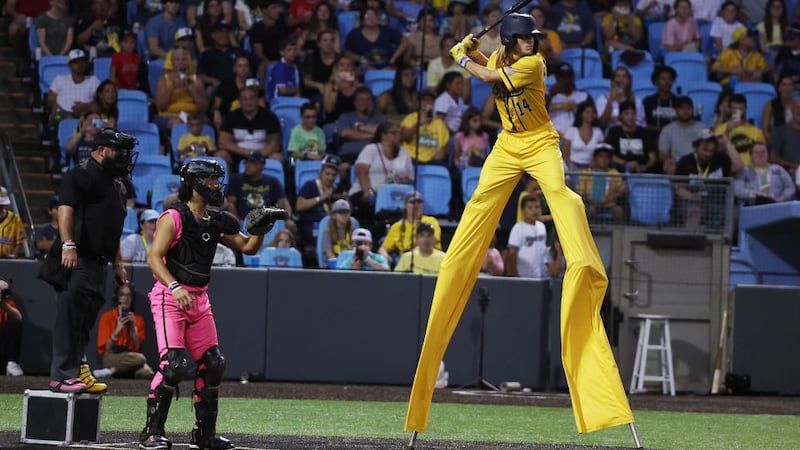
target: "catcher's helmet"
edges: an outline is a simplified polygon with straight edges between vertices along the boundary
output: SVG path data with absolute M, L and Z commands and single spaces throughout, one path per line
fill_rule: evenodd
M 501 43 L 505 46 L 514 46 L 517 41 L 517 36 L 524 35 L 544 34 L 537 29 L 535 20 L 530 14 L 512 13 L 503 19 L 500 28 L 500 33 Z
M 221 206 L 223 202 L 223 197 L 224 185 L 220 183 L 217 189 L 214 189 L 205 184 L 204 180 L 211 177 L 221 178 L 225 176 L 225 169 L 220 163 L 214 160 L 208 159 L 196 158 L 186 163 L 180 170 L 180 178 L 182 185 L 187 187 L 196 191 L 212 206 Z

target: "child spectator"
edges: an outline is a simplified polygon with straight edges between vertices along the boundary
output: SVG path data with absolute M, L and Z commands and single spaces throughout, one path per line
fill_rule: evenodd
M 295 248 L 296 246 L 294 235 L 290 231 L 286 229 L 282 229 L 276 233 L 272 240 L 267 244 L 267 247 L 278 248 Z
M 451 133 L 456 133 L 460 128 L 464 104 L 463 97 L 464 78 L 459 72 L 448 72 L 443 77 L 437 87 L 437 97 L 434 104 L 434 114 L 442 118 L 447 126 Z
M 267 87 L 267 91 L 270 99 L 280 96 L 299 96 L 300 85 L 299 72 L 295 62 L 299 53 L 296 39 L 291 38 L 282 41 L 280 45 L 280 52 L 281 58 L 272 68 L 269 74 L 269 79 Z
M 216 151 L 216 147 L 213 137 L 203 134 L 203 127 L 205 122 L 205 118 L 202 112 L 196 111 L 189 116 L 188 123 L 189 132 L 180 137 L 178 144 L 179 161 L 182 163 L 186 156 L 198 156 L 211 155 Z
M 744 25 L 737 20 L 739 12 L 739 8 L 734 1 L 728 0 L 723 3 L 720 9 L 719 16 L 713 20 L 710 31 L 710 37 L 714 39 L 715 49 L 718 53 L 722 53 L 733 41 L 733 34 L 736 29 Z
M 325 136 L 321 128 L 316 125 L 318 114 L 315 104 L 309 102 L 302 105 L 300 109 L 301 117 L 301 123 L 295 126 L 291 131 L 290 137 L 287 149 L 296 160 L 320 160 L 325 156 L 326 146 Z
M 469 107 L 464 113 L 462 118 L 461 127 L 454 137 L 455 145 L 454 163 L 461 171 L 468 167 L 481 167 L 487 157 L 488 149 L 489 136 L 481 127 L 481 122 L 480 111 L 473 107 Z
M 43 223 L 36 227 L 35 232 L 35 244 L 39 255 L 44 256 L 50 249 L 58 233 L 58 212 L 59 200 L 57 196 L 52 196 L 48 203 L 48 214 L 50 217 L 50 221 Z
M 514 225 L 511 230 L 508 243 L 508 255 L 506 267 L 508 275 L 513 277 L 536 278 L 549 278 L 549 273 L 547 269 L 547 264 L 552 262 L 552 258 L 547 248 L 546 243 L 547 232 L 544 224 L 538 220 L 541 214 L 541 203 L 536 196 L 529 195 L 522 199 L 523 220 Z
M 502 276 L 505 271 L 505 267 L 502 254 L 495 246 L 497 234 L 495 234 L 488 249 L 481 267 L 481 272 L 493 276 Z
M 120 89 L 127 89 L 134 90 L 138 89 L 138 84 L 139 70 L 141 59 L 136 50 L 136 34 L 129 31 L 124 32 L 120 41 L 121 51 L 114 54 L 111 60 L 110 78 L 116 85 Z
M 21 256 L 22 245 L 27 239 L 26 227 L 19 215 L 8 209 L 11 203 L 8 191 L 5 187 L 0 187 L 0 257 L 7 258 L 15 258 Z
M 623 208 L 618 204 L 618 200 L 625 190 L 622 178 L 618 176 L 618 171 L 610 167 L 614 149 L 611 145 L 602 142 L 594 151 L 593 159 L 589 168 L 581 170 L 588 174 L 579 176 L 577 191 L 583 198 L 587 208 L 587 216 L 591 220 L 612 218 L 617 221 L 622 220 Z

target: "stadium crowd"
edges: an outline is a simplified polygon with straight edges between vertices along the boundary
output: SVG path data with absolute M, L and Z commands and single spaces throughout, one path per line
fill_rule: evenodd
M 286 229 L 291 246 L 262 256 L 305 267 L 370 267 L 357 261 L 364 244 L 389 267 L 409 268 L 408 259 L 415 248 L 440 260 L 441 238 L 439 219 L 458 219 L 466 196 L 462 191 L 468 172 L 479 171 L 496 137 L 501 116 L 490 89 L 470 77 L 447 53 L 453 43 L 495 21 L 514 3 L 509 0 L 340 0 L 333 4 L 322 0 L 8 0 L 6 10 L 12 16 L 11 35 L 27 35 L 38 66 L 49 126 L 59 137 L 61 165 L 69 167 L 88 157 L 96 131 L 110 125 L 137 136 L 139 157 L 131 180 L 136 193 L 129 201 L 134 223 L 124 234 L 134 233 L 165 206 L 177 185 L 177 168 L 192 157 L 215 157 L 227 167 L 226 209 L 240 217 L 253 207 L 278 204 L 293 215 L 272 233 Z M 704 178 L 734 177 L 737 206 L 796 199 L 800 150 L 790 143 L 800 136 L 800 11 L 791 0 L 606 0 L 534 0 L 526 7 L 543 33 L 539 47 L 548 65 L 546 104 L 561 139 L 565 168 L 572 171 L 680 175 Z M 485 265 L 486 273 L 556 275 L 564 261 L 543 200 L 534 180 L 524 179 L 515 193 Z M 590 217 L 604 213 L 612 222 L 625 217 L 624 183 L 595 183 L 583 176 L 573 179 L 573 187 L 584 197 Z M 536 268 L 497 260 L 497 248 L 516 258 L 534 251 L 511 227 L 518 222 L 541 234 L 540 222 L 548 224 L 547 243 L 535 248 Z M 417 192 L 415 178 L 443 178 L 449 199 Z M 409 189 L 393 192 L 394 210 L 381 210 L 381 188 L 407 184 Z M 500 43 L 497 26 L 481 38 L 481 51 L 489 55 Z M 260 261 L 236 255 L 238 264 L 259 265 Z M 62 68 L 45 73 L 42 69 L 51 62 Z M 538 196 L 541 202 L 522 201 L 526 195 Z M 416 245 L 418 234 L 426 241 L 423 249 Z M 357 260 L 336 262 L 340 254 Z M 147 213 L 139 222 L 135 210 Z

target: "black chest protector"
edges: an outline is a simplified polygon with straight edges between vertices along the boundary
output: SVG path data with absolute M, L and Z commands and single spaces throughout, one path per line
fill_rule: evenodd
M 182 234 L 176 245 L 166 253 L 166 265 L 171 274 L 182 284 L 201 287 L 207 285 L 210 280 L 210 271 L 221 234 L 233 234 L 239 231 L 239 221 L 229 213 L 212 210 L 208 211 L 209 219 L 196 219 L 186 203 L 179 203 L 172 207 L 180 213 L 182 228 Z

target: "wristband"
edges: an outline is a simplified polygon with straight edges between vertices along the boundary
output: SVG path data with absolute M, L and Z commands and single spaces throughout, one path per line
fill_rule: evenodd
M 168 285 L 168 289 L 173 293 L 177 290 L 182 288 L 182 286 L 177 280 L 172 282 Z
M 469 56 L 462 56 L 457 62 L 461 67 L 465 68 L 467 63 L 471 60 Z
M 76 249 L 76 245 L 74 241 L 72 240 L 67 240 L 62 243 L 62 250 L 74 250 Z

